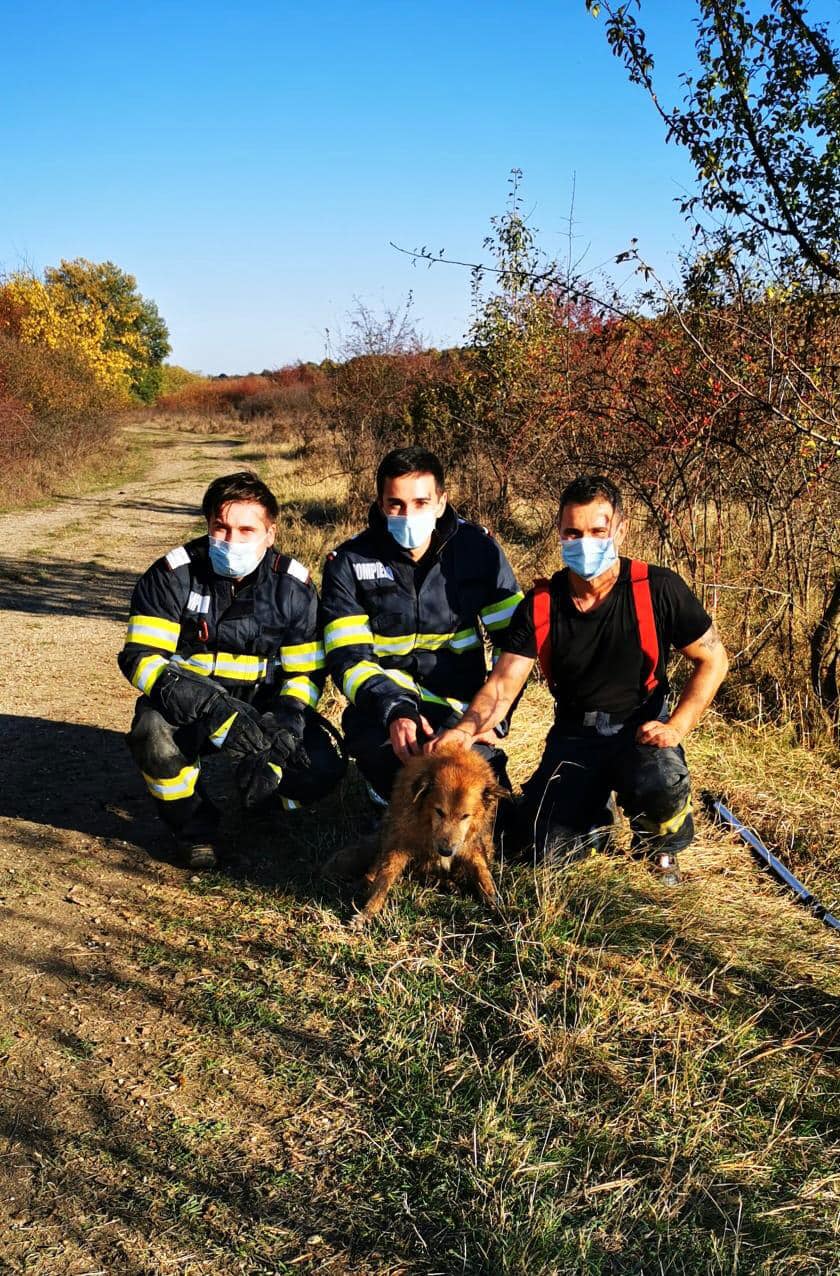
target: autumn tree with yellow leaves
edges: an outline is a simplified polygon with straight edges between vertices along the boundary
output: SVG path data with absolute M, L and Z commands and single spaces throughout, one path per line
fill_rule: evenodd
M 118 400 L 152 402 L 160 387 L 161 366 L 170 349 L 167 329 L 154 302 L 140 295 L 135 278 L 110 262 L 96 263 L 79 258 L 46 269 L 43 280 L 21 272 L 12 276 L 0 287 L 0 329 L 24 344 L 40 346 L 70 355 L 88 370 L 98 385 L 111 391 Z
M 42 278 L 20 271 L 0 282 L 0 501 L 13 501 L 50 489 L 59 457 L 63 474 L 86 462 L 88 457 L 103 453 L 115 411 L 138 402 L 152 402 L 161 388 L 163 361 L 170 349 L 167 329 L 154 303 L 139 293 L 135 279 L 110 262 L 95 263 L 79 258 L 46 270 Z

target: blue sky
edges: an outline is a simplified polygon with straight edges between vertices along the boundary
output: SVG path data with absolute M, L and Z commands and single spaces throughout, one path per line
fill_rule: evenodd
M 673 200 L 692 183 L 687 160 L 665 140 L 656 112 L 607 49 L 603 25 L 586 14 L 583 0 L 490 0 L 480 3 L 407 2 L 203 3 L 9 3 L 3 5 L 5 107 L 0 124 L 0 163 L 5 191 L 0 205 L 0 269 L 43 268 L 64 258 L 110 259 L 137 277 L 141 292 L 155 299 L 170 328 L 174 362 L 209 372 L 258 369 L 325 355 L 324 331 L 339 331 L 357 296 L 374 308 L 399 305 L 412 289 L 417 325 L 434 345 L 458 343 L 469 322 L 469 273 L 449 267 L 414 268 L 388 244 L 431 245 L 468 260 L 479 256 L 491 215 L 504 209 L 510 168 L 523 169 L 526 205 L 545 249 L 566 255 L 571 191 L 575 183 L 575 248 L 591 269 L 612 258 L 634 236 L 656 265 L 670 272 L 687 235 Z M 676 94 L 675 73 L 690 63 L 693 41 L 690 0 L 645 0 L 644 12 L 664 88 Z

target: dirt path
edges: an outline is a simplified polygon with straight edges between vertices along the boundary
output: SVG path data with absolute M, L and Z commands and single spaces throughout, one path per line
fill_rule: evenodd
M 121 1100 L 132 1103 L 125 1079 L 149 1073 L 149 1024 L 155 1022 L 156 1055 L 182 1030 L 176 1018 L 167 1023 L 167 996 L 161 981 L 142 981 L 130 961 L 151 898 L 162 904 L 183 889 L 184 874 L 165 859 L 165 842 L 150 815 L 123 741 L 135 696 L 116 667 L 133 582 L 153 559 L 192 534 L 200 517 L 197 500 L 210 478 L 234 467 L 238 439 L 172 434 L 171 427 L 137 426 L 153 446 L 154 467 L 144 479 L 42 510 L 0 517 L 0 612 L 4 650 L 0 670 L 0 748 L 3 754 L 0 806 L 0 964 L 4 992 L 0 1023 L 0 1057 L 6 1076 L 0 1110 L 0 1256 L 0 1269 L 69 1273 L 96 1270 L 86 1237 L 51 1232 L 49 1223 L 32 1238 L 33 1167 L 58 1140 L 102 1122 L 90 1109 L 92 1092 L 116 1121 Z
M 153 468 L 143 480 L 115 489 L 62 501 L 56 508 L 2 516 L 0 523 L 0 595 L 5 657 L 0 667 L 0 743 L 6 755 L 0 804 L 0 834 L 7 849 L 24 838 L 52 847 L 52 861 L 62 848 L 78 850 L 78 831 L 117 845 L 127 816 L 136 814 L 137 792 L 121 737 L 127 728 L 135 695 L 116 669 L 115 656 L 121 644 L 132 584 L 150 562 L 193 532 L 201 515 L 196 503 L 209 478 L 222 471 L 241 440 L 175 434 L 152 425 L 137 426 L 152 448 Z M 9 554 L 9 545 L 21 546 L 19 554 Z

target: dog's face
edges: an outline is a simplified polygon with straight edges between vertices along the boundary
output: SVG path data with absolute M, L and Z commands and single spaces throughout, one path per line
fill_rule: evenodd
M 508 796 L 507 792 L 493 780 L 488 781 L 482 776 L 465 775 L 456 760 L 440 766 L 434 773 L 418 777 L 413 787 L 415 801 L 428 829 L 430 849 L 437 855 L 441 869 L 445 871 L 450 867 L 455 856 L 492 822 L 492 816 L 499 798 Z

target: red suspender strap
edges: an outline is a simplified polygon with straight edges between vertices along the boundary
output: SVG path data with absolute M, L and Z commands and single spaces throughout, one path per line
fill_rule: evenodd
M 630 578 L 641 649 L 646 662 L 646 669 L 644 686 L 649 693 L 653 691 L 657 684 L 656 672 L 659 661 L 659 645 L 654 616 L 648 570 L 648 564 L 639 560 L 630 560 Z
M 548 579 L 540 578 L 535 581 L 533 595 L 533 620 L 536 642 L 537 658 L 544 677 L 550 689 L 553 689 L 553 681 L 551 663 L 551 599 Z

